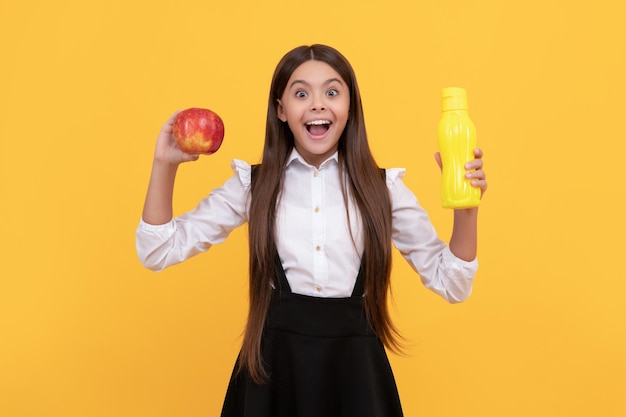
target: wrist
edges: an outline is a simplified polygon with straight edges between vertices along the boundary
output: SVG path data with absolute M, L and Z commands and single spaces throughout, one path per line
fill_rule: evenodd
M 478 213 L 479 207 L 469 207 L 471 208 L 455 209 L 454 208 L 454 213 L 455 219 L 458 218 L 468 218 L 477 217 Z
M 153 170 L 157 170 L 163 172 L 169 172 L 169 173 L 173 172 L 175 173 L 178 168 L 179 163 L 170 161 L 168 158 L 159 157 L 155 155 L 153 162 Z

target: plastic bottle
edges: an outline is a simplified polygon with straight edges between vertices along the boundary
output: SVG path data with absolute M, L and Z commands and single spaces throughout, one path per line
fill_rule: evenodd
M 464 164 L 474 159 L 473 151 L 477 145 L 476 129 L 468 114 L 467 95 L 465 88 L 449 87 L 442 90 L 442 114 L 438 129 L 438 143 L 442 161 L 441 198 L 443 207 L 456 209 L 474 207 L 480 205 L 481 189 L 471 185 L 470 180 L 465 178 L 466 171 Z

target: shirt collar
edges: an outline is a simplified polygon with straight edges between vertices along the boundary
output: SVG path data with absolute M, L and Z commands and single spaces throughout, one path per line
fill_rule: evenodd
M 289 166 L 293 161 L 297 161 L 306 166 L 313 166 L 305 161 L 303 157 L 298 153 L 295 147 L 292 150 L 290 155 L 285 166 Z M 335 151 L 327 160 L 320 164 L 320 168 L 327 165 L 333 161 L 338 162 L 338 151 Z

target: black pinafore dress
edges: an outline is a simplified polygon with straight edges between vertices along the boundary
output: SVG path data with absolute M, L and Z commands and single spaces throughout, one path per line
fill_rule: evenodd
M 271 379 L 263 384 L 256 384 L 245 371 L 238 374 L 234 371 L 229 384 L 222 411 L 221 417 L 401 417 L 403 414 L 394 377 L 383 345 L 368 325 L 363 300 L 364 279 L 360 270 L 351 298 L 321 298 L 292 293 L 279 259 L 277 258 L 277 274 L 262 341 L 262 353 L 265 366 Z

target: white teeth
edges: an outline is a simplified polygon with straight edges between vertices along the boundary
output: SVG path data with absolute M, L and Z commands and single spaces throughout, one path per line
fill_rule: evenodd
M 307 123 L 307 125 L 326 125 L 330 124 L 330 121 L 326 120 L 315 120 Z

